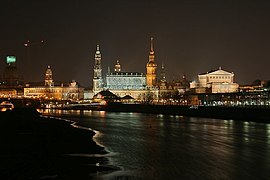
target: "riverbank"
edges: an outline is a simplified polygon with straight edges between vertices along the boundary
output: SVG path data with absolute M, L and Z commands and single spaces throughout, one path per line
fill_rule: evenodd
M 0 115 L 0 136 L 1 134 L 0 142 L 1 146 L 0 151 L 0 179 L 88 179 L 97 175 L 97 173 L 108 172 L 116 170 L 117 168 L 109 166 L 107 158 L 104 157 L 107 152 L 105 151 L 103 147 L 98 146 L 91 138 L 96 134 L 92 131 L 83 129 L 79 129 L 72 126 L 72 122 L 42 117 L 40 115 L 36 110 L 27 108 L 16 108 L 11 111 L 1 112 Z
M 175 115 L 195 117 L 202 117 L 222 119 L 228 119 L 246 121 L 261 122 L 266 123 L 270 123 L 270 107 L 261 107 L 255 106 L 245 107 L 241 107 L 233 106 L 235 107 L 227 106 L 196 106 L 174 105 L 159 105 L 137 104 L 130 104 L 112 103 L 98 109 L 98 110 L 118 112 L 130 112 L 147 113 L 158 114 Z

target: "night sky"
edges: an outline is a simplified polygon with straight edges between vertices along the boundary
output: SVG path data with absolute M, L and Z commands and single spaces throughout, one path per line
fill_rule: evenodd
M 26 81 L 43 81 L 47 65 L 52 65 L 54 81 L 70 81 L 74 79 L 84 86 L 92 86 L 94 56 L 96 44 L 100 44 L 102 55 L 103 73 L 107 72 L 107 66 L 113 66 L 118 58 L 122 66 L 123 71 L 145 72 L 145 67 L 148 60 L 150 37 L 154 36 L 154 46 L 159 70 L 163 61 L 165 65 L 167 80 L 180 79 L 184 73 L 189 80 L 195 80 L 198 74 L 215 69 L 220 66 L 226 70 L 235 72 L 236 83 L 247 84 L 257 79 L 266 80 L 270 79 L 270 0 L 245 0 L 241 1 L 233 0 L 107 0 L 64 1 L 58 0 L 1 0 L 0 13 L 0 73 L 3 73 L 5 65 L 5 55 L 12 54 L 17 56 L 17 66 Z M 27 48 L 23 45 L 28 39 L 33 44 Z M 44 43 L 39 42 L 44 39 Z

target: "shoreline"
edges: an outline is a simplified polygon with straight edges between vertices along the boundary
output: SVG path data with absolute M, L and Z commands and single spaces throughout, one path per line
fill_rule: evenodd
M 102 147 L 97 145 L 93 138 L 95 132 L 88 129 L 74 127 L 71 122 L 70 122 L 52 117 L 47 118 L 40 115 L 35 109 L 27 108 L 16 108 L 12 110 L 0 113 L 0 117 L 1 121 L 0 134 L 2 137 L 0 141 L 1 145 L 0 166 L 0 179 L 38 179 L 42 178 L 61 179 L 83 179 L 96 177 L 100 173 L 109 173 L 119 170 L 119 168 L 109 165 L 106 155 L 108 152 Z
M 117 112 L 131 112 L 146 113 L 157 114 L 172 115 L 176 115 L 194 117 L 204 117 L 209 118 L 224 119 L 240 121 L 248 121 L 266 123 L 270 123 L 270 107 L 268 108 L 262 107 L 264 108 L 256 107 L 242 107 L 220 106 L 197 106 L 175 105 L 159 105 L 137 104 L 129 104 L 111 103 L 106 106 L 104 106 L 96 110 L 104 111 Z
M 240 121 L 245 121 L 265 123 L 270 123 L 270 106 L 241 106 L 243 107 L 237 106 L 201 106 L 179 105 L 164 105 L 142 104 L 131 104 L 113 103 L 109 103 L 106 105 L 102 105 L 93 107 L 91 106 L 75 106 L 71 108 L 51 108 L 57 110 L 90 110 L 97 111 L 120 112 L 127 112 L 142 113 L 155 114 L 174 115 L 192 117 L 212 118 L 219 119 L 231 120 Z

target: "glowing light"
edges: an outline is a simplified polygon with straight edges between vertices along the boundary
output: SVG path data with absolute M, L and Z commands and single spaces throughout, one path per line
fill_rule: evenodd
M 106 116 L 106 112 L 105 111 L 101 111 L 99 112 L 100 116 L 101 117 L 105 117 Z
M 16 57 L 14 56 L 8 56 L 6 57 L 6 61 L 9 65 L 11 63 L 15 63 L 16 61 Z

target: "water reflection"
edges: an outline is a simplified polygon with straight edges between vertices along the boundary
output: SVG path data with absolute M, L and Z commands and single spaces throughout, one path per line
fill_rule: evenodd
M 123 173 L 131 174 L 144 179 L 238 179 L 242 178 L 253 179 L 265 179 L 269 177 L 270 173 L 270 125 L 250 122 L 238 122 L 231 120 L 221 120 L 202 118 L 148 114 L 132 113 L 121 113 L 90 111 L 76 112 L 78 111 L 61 112 L 55 111 L 54 114 L 66 115 L 70 118 L 78 122 L 78 124 L 98 130 L 102 134 L 95 137 L 99 143 L 107 147 L 109 151 L 119 154 L 109 158 L 112 163 L 123 168 Z

